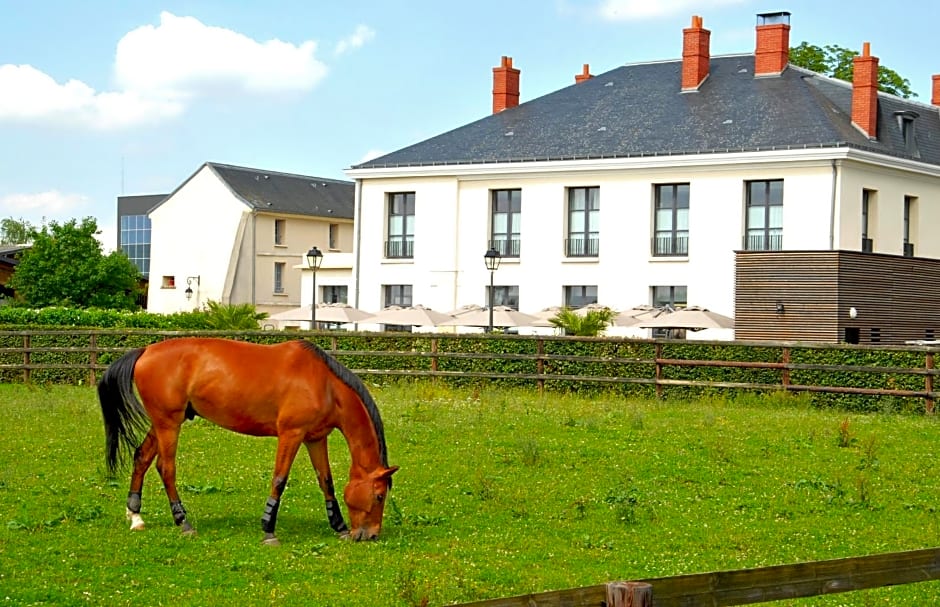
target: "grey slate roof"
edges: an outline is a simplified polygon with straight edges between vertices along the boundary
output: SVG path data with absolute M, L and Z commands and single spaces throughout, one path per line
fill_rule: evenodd
M 150 195 L 141 195 L 117 196 L 119 214 L 126 215 L 145 214 L 165 200 L 168 194 L 154 194 Z
M 402 149 L 352 167 L 356 169 L 453 164 L 581 159 L 768 150 L 792 148 L 853 147 L 900 157 L 913 157 L 905 147 L 895 112 L 909 110 L 918 113 L 915 126 L 920 161 L 940 166 L 940 114 L 936 107 L 879 94 L 878 140 L 871 141 L 851 123 L 851 85 L 790 65 L 780 76 L 754 77 L 754 55 L 713 56 L 709 75 L 696 92 L 680 92 L 682 60 L 626 65 Z
M 208 166 L 247 204 L 255 210 L 321 217 L 330 217 L 354 219 L 354 182 L 262 170 L 208 162 Z

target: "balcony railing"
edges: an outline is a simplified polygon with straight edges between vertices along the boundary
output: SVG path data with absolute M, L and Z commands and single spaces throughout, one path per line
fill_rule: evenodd
M 676 236 L 670 235 L 656 236 L 652 239 L 652 248 L 654 256 L 688 256 L 688 235 L 682 235 Z
M 570 238 L 565 240 L 565 249 L 567 257 L 597 257 L 599 254 L 599 238 Z
M 413 258 L 414 241 L 394 240 L 385 241 L 385 258 Z
M 782 234 L 753 234 L 745 236 L 744 241 L 744 249 L 751 251 L 773 251 L 782 250 Z
M 521 240 L 518 238 L 514 238 L 510 239 L 498 239 L 489 241 L 489 247 L 494 248 L 503 257 L 519 257 L 521 249 Z

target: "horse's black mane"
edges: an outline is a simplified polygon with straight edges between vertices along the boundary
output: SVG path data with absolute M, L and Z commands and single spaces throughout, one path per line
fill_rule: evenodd
M 307 349 L 317 355 L 329 368 L 335 374 L 348 386 L 356 392 L 365 406 L 374 428 L 378 439 L 381 459 L 384 466 L 388 468 L 387 449 L 384 431 L 384 426 L 376 403 L 360 378 L 353 373 L 341 363 L 320 347 L 306 340 L 300 340 L 301 344 Z

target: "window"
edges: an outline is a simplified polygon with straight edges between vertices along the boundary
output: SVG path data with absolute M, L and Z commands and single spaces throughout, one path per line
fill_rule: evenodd
M 385 285 L 383 290 L 384 292 L 384 306 L 387 307 L 393 305 L 404 307 L 408 307 L 412 305 L 412 285 Z M 386 331 L 412 332 L 412 327 L 409 325 L 383 325 Z
M 149 277 L 151 232 L 151 219 L 146 215 L 121 215 L 120 220 L 119 249 L 131 260 L 144 277 Z
M 571 308 L 579 308 L 589 304 L 595 304 L 598 302 L 597 295 L 597 285 L 585 285 L 581 286 L 564 286 L 564 306 Z
M 519 309 L 519 286 L 493 286 L 493 306 L 507 306 L 517 310 Z M 489 302 L 489 286 L 486 287 L 486 301 Z
M 862 189 L 861 214 L 861 248 L 862 252 L 873 252 L 873 241 L 869 234 L 871 212 L 876 195 L 875 191 L 866 189 Z
M 919 115 L 915 112 L 909 111 L 899 111 L 894 113 L 898 122 L 906 152 L 915 157 L 919 157 L 915 128 L 915 121 Z
M 332 250 L 339 249 L 339 224 L 329 224 L 328 248 Z
M 675 309 L 686 307 L 687 303 L 687 286 L 653 286 L 651 296 L 653 306 L 659 308 L 668 306 Z M 654 328 L 651 335 L 655 338 L 659 337 L 666 338 L 684 338 L 685 330 L 664 329 Z
M 912 241 L 912 228 L 911 221 L 915 208 L 917 198 L 912 196 L 905 196 L 903 210 L 903 255 L 909 257 L 914 257 L 914 244 Z
M 688 242 L 689 184 L 667 184 L 655 186 L 655 219 L 653 249 L 653 256 L 688 256 Z
M 491 230 L 492 239 L 489 246 L 495 249 L 504 257 L 520 257 L 521 201 L 521 190 L 515 189 L 513 190 L 493 190 L 492 195 Z
M 599 253 L 599 187 L 580 187 L 568 189 L 568 237 L 566 241 L 566 255 L 570 257 L 596 257 Z
M 274 262 L 274 279 L 273 290 L 275 294 L 284 294 L 284 277 L 286 264 L 283 262 Z
M 744 250 L 754 250 L 765 251 L 782 249 L 783 215 L 783 180 L 771 180 L 747 182 L 747 193 L 746 232 Z
M 415 217 L 415 195 L 413 191 L 409 193 L 395 193 L 389 195 L 388 230 L 388 239 L 386 243 L 386 258 L 413 258 L 414 225 Z
M 322 288 L 322 301 L 325 303 L 348 303 L 348 287 L 344 285 L 324 285 Z
M 171 289 L 175 288 L 175 276 L 166 275 L 162 277 L 161 288 L 167 289 Z
M 286 231 L 286 220 L 282 219 L 274 219 L 274 244 L 278 246 L 285 245 Z

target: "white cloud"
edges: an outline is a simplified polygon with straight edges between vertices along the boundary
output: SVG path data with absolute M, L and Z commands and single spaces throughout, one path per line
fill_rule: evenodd
M 220 89 L 259 94 L 310 90 L 327 74 L 327 66 L 315 58 L 316 42 L 307 41 L 297 45 L 276 40 L 260 42 L 228 29 L 206 25 L 191 17 L 179 17 L 163 11 L 158 26 L 146 25 L 128 32 L 117 44 L 114 68 L 118 91 L 97 91 L 86 83 L 74 79 L 61 83 L 31 65 L 0 65 L 0 121 L 62 124 L 100 129 L 115 129 L 159 121 L 181 115 L 193 99 Z M 348 44 L 361 45 L 369 36 L 365 35 Z
M 159 26 L 145 25 L 128 33 L 118 42 L 115 66 L 116 80 L 126 90 L 153 92 L 173 98 L 185 97 L 221 86 L 239 88 L 249 92 L 274 92 L 312 89 L 326 74 L 327 66 L 315 58 L 316 42 L 308 41 L 296 45 L 275 39 L 261 43 L 240 33 L 224 28 L 206 25 L 192 17 L 178 17 L 168 12 L 162 12 Z
M 375 37 L 375 31 L 366 25 L 358 25 L 353 34 L 338 42 L 334 50 L 335 55 L 340 55 L 350 50 L 358 49 Z
M 743 3 L 747 0 L 604 0 L 598 10 L 602 18 L 612 21 L 623 21 L 640 20 L 665 17 L 692 11 L 700 14 L 709 8 Z
M 78 194 L 65 194 L 53 189 L 39 193 L 17 193 L 0 196 L 0 216 L 18 219 L 22 218 L 35 225 L 41 224 L 43 219 L 58 220 L 62 217 L 67 216 L 71 217 L 70 213 L 76 209 L 80 208 L 88 201 L 88 197 Z

